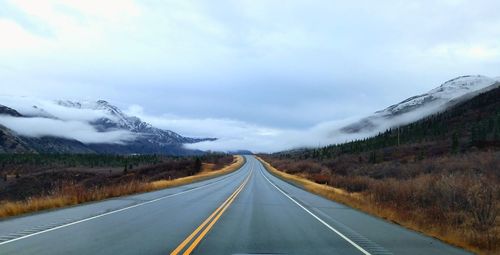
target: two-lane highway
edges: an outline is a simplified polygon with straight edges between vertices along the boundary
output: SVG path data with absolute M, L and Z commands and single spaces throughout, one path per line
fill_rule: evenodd
M 252 156 L 247 156 L 245 165 L 234 173 L 205 181 L 174 188 L 115 199 L 0 221 L 0 254 L 202 254 L 468 254 L 464 251 L 430 238 L 309 193 L 275 177 L 265 170 L 261 163 Z

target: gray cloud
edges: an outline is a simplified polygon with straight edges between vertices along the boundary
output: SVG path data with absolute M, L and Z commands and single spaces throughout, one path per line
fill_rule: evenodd
M 115 119 L 116 117 L 102 110 L 70 108 L 59 105 L 55 101 L 31 97 L 0 96 L 0 104 L 4 105 L 13 109 L 28 117 L 22 117 L 0 116 L 0 123 L 15 132 L 23 136 L 36 137 L 51 136 L 77 140 L 84 143 L 116 143 L 121 144 L 135 139 L 135 135 L 128 131 L 124 130 L 119 130 L 104 132 L 98 132 L 89 122 L 102 118 Z
M 430 114 L 439 111 L 444 106 L 441 104 L 431 105 L 427 107 L 387 120 L 378 119 L 373 121 L 377 128 L 371 131 L 349 134 L 340 131 L 341 128 L 362 118 L 364 116 L 355 116 L 341 120 L 327 121 L 321 122 L 309 128 L 304 129 L 282 128 L 276 128 L 257 125 L 240 121 L 227 119 L 215 119 L 211 118 L 203 119 L 191 119 L 171 115 L 155 116 L 145 114 L 143 108 L 137 105 L 131 106 L 127 112 L 130 114 L 138 116 L 157 127 L 179 131 L 183 134 L 196 137 L 215 137 L 219 138 L 218 140 L 184 145 L 188 148 L 195 149 L 208 150 L 227 151 L 245 149 L 255 152 L 273 152 L 295 148 L 310 147 L 316 147 L 345 142 L 364 138 L 375 135 L 397 125 L 403 125 L 412 122 Z
M 95 143 L 114 143 L 121 144 L 127 141 L 133 140 L 135 137 L 129 132 L 120 130 L 105 132 L 99 132 L 86 122 L 78 121 L 65 121 L 61 120 L 35 117 L 27 118 L 4 116 L 0 115 L 0 123 L 20 135 L 30 137 L 42 137 L 46 136 L 59 137 L 70 139 L 74 139 L 86 144 Z
M 79 1 L 65 2 L 45 0 L 34 3 L 20 0 L 0 2 L 0 22 L 0 35 L 2 39 L 0 50 L 0 93 L 7 95 L 24 95 L 45 98 L 73 98 L 90 100 L 105 99 L 124 107 L 134 104 L 142 105 L 151 116 L 172 116 L 176 119 L 195 120 L 218 120 L 210 123 L 222 125 L 233 122 L 246 126 L 277 130 L 310 130 L 326 121 L 366 115 L 393 103 L 428 90 L 448 79 L 465 74 L 482 74 L 496 77 L 500 68 L 500 17 L 495 10 L 500 9 L 500 2 L 492 0 L 386 1 L 287 1 L 286 5 L 279 1 L 162 1 Z
M 0 102 L 1 104 L 14 109 L 26 116 L 50 117 L 62 120 L 66 120 L 90 122 L 102 118 L 107 118 L 112 119 L 115 117 L 102 110 L 84 109 L 72 108 L 59 105 L 53 100 L 49 100 L 31 97 L 5 96 L 0 95 Z

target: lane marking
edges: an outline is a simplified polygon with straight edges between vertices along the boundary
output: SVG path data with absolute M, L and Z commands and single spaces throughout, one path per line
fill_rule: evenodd
M 353 241 L 343 234 L 337 230 L 320 218 L 299 203 L 280 188 L 276 186 L 273 182 L 268 179 L 262 171 L 262 169 L 263 165 L 259 162 L 260 166 L 262 166 L 262 167 L 259 167 L 260 172 L 265 179 L 274 187 L 285 196 L 305 211 L 325 226 L 335 233 L 348 242 L 364 254 L 367 255 L 371 255 L 371 254 Z
M 233 202 L 241 191 L 242 191 L 248 182 L 253 172 L 253 164 L 252 169 L 248 175 L 235 191 L 198 227 L 173 251 L 169 254 L 174 255 L 179 254 L 192 239 L 203 229 L 200 235 L 198 235 L 188 248 L 184 251 L 183 255 L 188 255 L 192 253 L 192 252 L 215 224 L 219 220 L 222 215 Z
M 156 202 L 172 197 L 187 193 L 193 191 L 211 186 L 216 184 L 226 179 L 235 175 L 245 166 L 243 166 L 231 175 L 211 183 L 180 192 L 164 196 L 145 202 L 126 207 L 108 212 L 97 215 L 73 222 L 53 227 L 49 226 L 50 228 L 41 231 L 26 235 L 14 238 L 6 241 L 0 242 L 0 246 L 17 241 L 31 237 L 49 232 L 74 225 L 89 221 L 120 212 L 128 210 L 145 205 Z M 8 236 L 13 234 L 9 234 Z
M 222 215 L 228 208 L 231 205 L 238 195 L 243 189 L 247 183 L 249 179 L 249 177 L 244 184 L 238 192 L 233 196 L 229 202 L 220 212 L 216 217 L 195 240 L 191 245 L 184 253 L 184 255 L 188 255 L 192 253 L 192 252 L 206 235 L 220 218 Z
M 202 229 L 210 222 L 231 199 L 233 197 L 234 197 L 238 190 L 242 187 L 243 183 L 243 181 L 234 192 L 216 209 L 211 215 L 186 238 L 171 254 L 176 254 L 182 250 L 201 230 Z

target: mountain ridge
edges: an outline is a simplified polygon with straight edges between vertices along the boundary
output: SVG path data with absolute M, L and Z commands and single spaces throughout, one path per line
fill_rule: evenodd
M 58 100 L 54 102 L 60 106 L 69 108 L 102 111 L 106 113 L 106 117 L 102 117 L 89 122 L 89 124 L 99 132 L 120 131 L 127 131 L 134 135 L 134 139 L 123 143 L 83 143 L 77 140 L 52 136 L 32 137 L 18 135 L 4 126 L 0 125 L 0 152 L 7 153 L 11 152 L 14 153 L 37 152 L 42 153 L 99 153 L 122 154 L 165 154 L 180 155 L 201 154 L 201 151 L 185 149 L 182 144 L 189 143 L 193 143 L 210 140 L 215 140 L 215 138 L 192 138 L 182 136 L 170 130 L 165 130 L 157 128 L 135 116 L 130 116 L 124 113 L 117 107 L 103 100 L 81 102 L 65 100 Z M 0 105 L 0 115 L 4 115 L 17 118 L 43 118 L 58 119 L 55 116 L 41 107 L 33 104 L 32 109 L 35 109 L 35 113 L 24 115 L 9 107 Z
M 381 126 L 385 123 L 392 121 L 397 118 L 401 118 L 413 114 L 418 116 L 415 120 L 437 113 L 478 94 L 495 88 L 499 82 L 497 78 L 491 78 L 481 75 L 464 75 L 449 80 L 443 83 L 439 86 L 425 93 L 408 98 L 398 103 L 381 110 L 375 112 L 371 115 L 360 120 L 340 128 L 341 133 L 352 134 L 366 132 L 382 131 L 387 128 L 406 124 L 404 120 L 396 121 L 391 125 Z
M 103 110 L 115 118 L 115 120 L 108 118 L 100 118 L 90 123 L 100 131 L 105 131 L 115 129 L 125 129 L 134 133 L 140 134 L 153 137 L 150 139 L 156 139 L 156 142 L 165 144 L 174 143 L 193 143 L 205 141 L 215 140 L 215 138 L 191 138 L 182 136 L 170 130 L 166 130 L 157 128 L 135 116 L 130 116 L 126 114 L 117 107 L 104 100 L 98 100 L 94 102 L 84 101 L 86 102 L 79 102 L 67 100 L 59 100 L 55 102 L 62 106 L 80 109 Z

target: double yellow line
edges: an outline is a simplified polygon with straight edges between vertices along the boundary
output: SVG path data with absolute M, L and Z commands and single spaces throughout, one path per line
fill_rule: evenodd
M 175 250 L 171 252 L 171 255 L 175 255 L 180 254 L 187 244 L 188 245 L 195 236 L 197 236 L 195 240 L 191 244 L 182 254 L 187 255 L 192 253 L 192 252 L 215 224 L 226 210 L 232 203 L 238 195 L 243 189 L 249 180 L 253 169 L 251 171 L 245 179 L 235 191 L 214 211 L 208 218 L 187 237 Z M 197 234 L 202 231 L 199 235 Z

